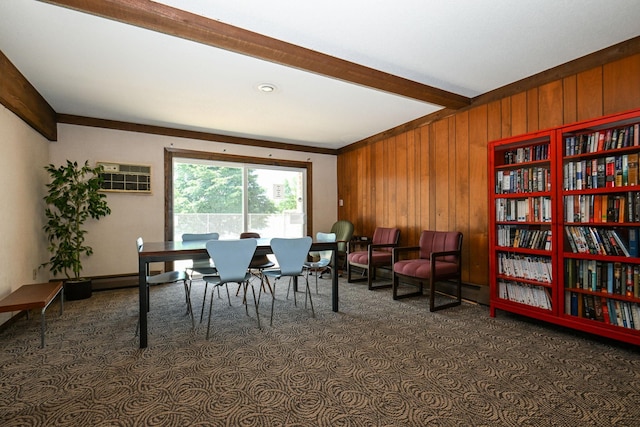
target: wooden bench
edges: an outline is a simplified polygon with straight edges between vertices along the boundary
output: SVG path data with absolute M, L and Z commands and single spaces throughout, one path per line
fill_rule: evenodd
M 58 294 L 60 295 L 60 313 L 62 316 L 64 300 L 63 293 L 63 281 L 56 281 L 38 284 L 24 285 L 19 288 L 0 300 L 0 312 L 9 312 L 27 310 L 27 318 L 29 318 L 29 310 L 38 308 L 41 309 L 41 348 L 43 348 L 45 343 L 45 311 Z

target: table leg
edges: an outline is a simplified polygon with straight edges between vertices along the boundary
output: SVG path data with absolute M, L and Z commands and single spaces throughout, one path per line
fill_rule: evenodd
M 146 275 L 147 263 L 139 257 L 139 304 L 140 348 L 147 348 L 147 321 L 148 297 L 146 279 Z
M 338 270 L 338 261 L 337 263 L 338 253 L 335 249 L 332 258 L 332 265 L 331 269 L 332 273 L 332 309 L 334 312 L 338 312 L 339 300 L 338 289 L 338 279 L 339 275 Z
M 44 348 L 45 344 L 45 330 L 46 328 L 45 313 L 47 306 L 46 306 L 41 309 L 41 344 L 40 348 Z

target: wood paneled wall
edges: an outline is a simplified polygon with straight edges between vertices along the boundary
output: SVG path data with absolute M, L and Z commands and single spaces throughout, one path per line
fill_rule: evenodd
M 416 245 L 421 229 L 458 230 L 464 234 L 463 280 L 468 283 L 488 285 L 488 224 L 487 145 L 491 141 L 640 107 L 640 53 L 632 56 L 564 77 L 482 105 L 476 105 L 443 119 L 338 155 L 338 194 L 343 203 L 338 212 L 339 218 L 353 221 L 356 235 L 371 235 L 376 226 L 396 226 L 401 228 L 401 245 Z

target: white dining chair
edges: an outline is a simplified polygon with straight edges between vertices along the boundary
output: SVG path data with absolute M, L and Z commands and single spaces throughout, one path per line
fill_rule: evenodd
M 211 240 L 206 243 L 206 248 L 217 270 L 217 275 L 207 275 L 203 277 L 204 281 L 218 287 L 225 285 L 227 292 L 229 303 L 231 305 L 228 289 L 228 283 L 237 283 L 244 287 L 244 301 L 246 301 L 246 294 L 248 286 L 250 283 L 251 273 L 248 268 L 255 253 L 257 242 L 255 239 L 239 239 L 237 240 Z M 211 318 L 213 305 L 214 296 L 212 291 L 210 301 L 209 315 L 206 338 L 209 339 Z M 258 326 L 260 329 L 260 322 L 258 305 L 253 284 L 251 284 Z M 245 304 L 245 308 L 248 316 L 248 304 Z
M 301 277 L 305 278 L 306 283 L 305 300 L 305 308 L 308 297 L 311 307 L 312 313 L 312 317 L 315 317 L 314 309 L 308 282 L 303 274 L 304 264 L 307 258 L 312 242 L 311 237 L 298 238 L 272 238 L 270 244 L 278 265 L 278 269 L 267 269 L 263 271 L 263 274 L 274 279 L 273 284 L 270 325 L 272 325 L 277 282 L 284 277 L 289 277 L 289 288 L 287 291 L 287 299 L 293 278 Z M 294 291 L 294 305 L 297 305 L 295 289 Z

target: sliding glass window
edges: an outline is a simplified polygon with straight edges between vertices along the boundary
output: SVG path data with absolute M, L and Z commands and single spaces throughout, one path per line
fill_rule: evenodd
M 241 232 L 246 231 L 258 232 L 262 237 L 300 237 L 306 235 L 307 190 L 307 169 L 287 166 L 267 165 L 174 156 L 172 163 L 172 212 L 173 236 L 178 240 L 183 233 L 199 233 L 216 232 L 220 234 L 220 238 L 238 238 Z

